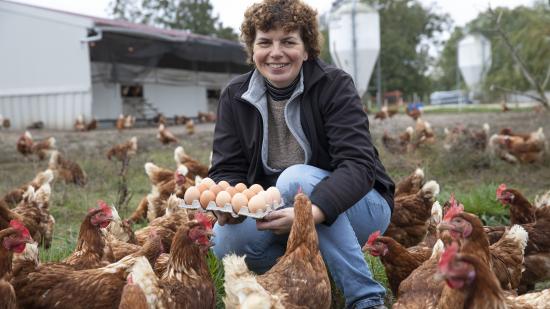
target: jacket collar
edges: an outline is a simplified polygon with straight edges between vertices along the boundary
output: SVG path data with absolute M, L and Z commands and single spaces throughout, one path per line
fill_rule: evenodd
M 317 58 L 306 60 L 304 63 L 301 70 L 302 78 L 303 92 L 305 93 L 310 89 L 321 79 L 327 74 L 326 70 L 327 64 Z M 253 96 L 257 99 L 258 92 L 262 94 L 265 93 L 265 86 L 258 70 L 255 69 L 244 75 L 246 76 L 245 81 L 241 84 L 240 89 L 236 94 L 236 99 L 242 99 L 245 97 L 245 93 L 249 92 L 248 96 Z M 256 89 L 252 93 L 251 91 L 252 87 Z

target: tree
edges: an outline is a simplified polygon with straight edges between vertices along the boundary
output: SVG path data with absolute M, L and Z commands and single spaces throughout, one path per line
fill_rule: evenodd
M 237 40 L 238 36 L 231 27 L 225 27 L 219 20 L 219 16 L 213 16 L 213 7 L 209 0 L 143 0 L 139 6 L 135 5 L 136 0 L 114 0 L 110 4 L 110 10 L 113 17 L 144 24 L 170 29 L 188 30 L 194 34 L 210 35 L 231 40 Z
M 457 27 L 448 40 L 443 49 L 441 54 L 436 63 L 434 71 L 432 74 L 433 81 L 432 82 L 432 90 L 449 90 L 459 88 L 459 89 L 464 87 L 464 82 L 458 69 L 457 52 L 458 41 L 464 36 L 462 27 Z
M 532 7 L 519 6 L 513 9 L 496 8 L 492 14 L 490 9 L 482 13 L 475 19 L 466 25 L 464 33 L 481 33 L 491 41 L 492 51 L 492 65 L 485 79 L 483 87 L 487 92 L 493 86 L 499 89 L 505 89 L 512 92 L 533 90 L 537 90 L 536 83 L 540 84 L 540 91 L 549 90 L 550 60 L 548 56 L 550 52 L 550 10 L 546 4 L 541 2 Z M 456 62 L 456 54 L 444 53 L 438 63 L 442 73 L 437 82 L 438 83 L 444 80 L 452 79 L 455 75 L 451 66 L 445 66 L 446 63 Z M 457 43 L 449 40 L 443 51 L 450 49 Z M 452 38 L 462 39 L 462 33 L 453 33 Z M 456 28 L 454 32 L 462 32 L 463 29 Z M 525 76 L 526 71 L 531 78 Z
M 442 45 L 436 38 L 449 24 L 449 18 L 447 14 L 440 15 L 427 8 L 423 7 L 417 0 L 367 0 L 366 2 L 372 5 L 376 3 L 382 8 L 379 10 L 381 27 L 381 47 L 380 54 L 382 73 L 382 82 L 384 90 L 400 90 L 411 98 L 413 94 L 424 95 L 431 91 L 431 81 L 427 73 L 432 60 L 428 53 L 429 47 Z M 369 90 L 375 88 L 376 78 L 371 78 Z

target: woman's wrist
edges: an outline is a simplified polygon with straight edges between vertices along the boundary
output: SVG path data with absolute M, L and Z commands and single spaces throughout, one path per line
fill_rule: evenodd
M 321 223 L 325 221 L 325 215 L 322 211 L 318 206 L 313 204 L 312 207 L 312 212 L 315 224 L 317 224 Z

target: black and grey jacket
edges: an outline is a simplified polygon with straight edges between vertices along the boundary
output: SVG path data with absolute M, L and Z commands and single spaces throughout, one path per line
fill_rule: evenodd
M 339 214 L 345 211 L 374 188 L 385 198 L 392 209 L 395 185 L 386 172 L 378 157 L 378 153 L 371 140 L 368 119 L 362 108 L 358 94 L 351 78 L 347 73 L 318 59 L 311 59 L 303 63 L 301 80 L 288 103 L 285 117 L 292 133 L 304 149 L 307 164 L 333 172 L 316 186 L 310 197 L 311 201 L 323 211 L 326 217 L 326 224 L 332 224 Z M 280 172 L 272 170 L 267 166 L 267 117 L 265 91 L 265 86 L 259 72 L 255 70 L 233 79 L 224 90 L 220 99 L 214 136 L 212 166 L 208 175 L 215 181 L 225 180 L 234 185 L 239 182 L 249 184 L 258 183 L 265 187 L 274 185 Z

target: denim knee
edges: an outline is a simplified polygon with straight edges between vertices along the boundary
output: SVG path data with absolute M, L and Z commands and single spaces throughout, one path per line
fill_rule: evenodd
M 322 179 L 330 174 L 329 172 L 313 166 L 304 164 L 297 164 L 289 167 L 284 170 L 277 179 L 276 186 L 281 193 L 284 200 L 290 202 L 292 201 L 299 188 L 307 195 L 310 195 L 314 188 Z

